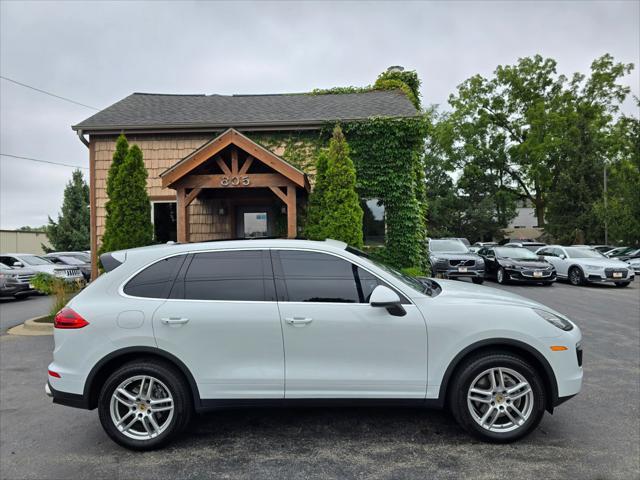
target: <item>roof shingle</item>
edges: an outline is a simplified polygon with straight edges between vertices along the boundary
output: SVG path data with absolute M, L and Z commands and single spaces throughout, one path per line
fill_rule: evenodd
M 261 126 L 274 126 L 319 125 L 326 122 L 364 119 L 376 116 L 399 117 L 409 117 L 417 115 L 418 111 L 404 94 L 397 90 L 357 93 L 333 94 L 285 94 L 263 95 L 177 95 L 134 93 L 79 123 L 72 129 L 85 131 L 122 129 L 205 128 L 209 127 L 218 128 Z

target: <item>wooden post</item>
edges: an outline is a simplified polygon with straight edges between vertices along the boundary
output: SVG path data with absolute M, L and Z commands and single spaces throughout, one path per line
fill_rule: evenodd
M 98 263 L 97 221 L 96 178 L 95 140 L 90 139 L 89 147 L 90 163 L 89 185 L 90 187 L 90 239 L 91 261 L 91 280 L 95 280 L 99 276 Z
M 297 238 L 297 215 L 296 194 L 296 190 L 295 186 L 287 186 L 287 212 L 288 238 Z
M 188 206 L 186 202 L 186 192 L 185 188 L 178 188 L 176 191 L 177 206 L 176 204 L 177 216 L 177 241 L 180 243 L 188 243 Z

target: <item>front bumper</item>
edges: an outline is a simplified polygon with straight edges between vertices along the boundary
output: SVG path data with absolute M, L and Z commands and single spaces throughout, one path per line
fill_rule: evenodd
M 557 279 L 555 270 L 547 271 L 542 270 L 540 276 L 537 275 L 535 270 L 525 270 L 509 269 L 505 269 L 505 273 L 507 274 L 509 280 L 519 282 L 553 282 Z
M 484 269 L 478 269 L 474 267 L 464 267 L 461 270 L 460 267 L 451 267 L 443 268 L 433 267 L 433 276 L 437 277 L 441 277 L 446 279 L 451 278 L 484 278 Z
M 29 287 L 29 285 L 25 283 L 8 283 L 0 288 L 0 296 L 28 295 L 36 292 L 35 290 Z
M 608 273 L 601 271 L 589 271 L 587 270 L 584 272 L 585 280 L 590 283 L 622 283 L 633 282 L 635 278 L 634 272 L 630 271 L 626 275 L 620 276 L 614 276 L 614 272 Z

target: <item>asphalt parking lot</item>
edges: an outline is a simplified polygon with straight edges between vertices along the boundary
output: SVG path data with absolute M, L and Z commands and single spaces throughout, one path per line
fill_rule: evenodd
M 225 411 L 199 416 L 184 436 L 169 447 L 157 452 L 135 453 L 116 446 L 103 432 L 96 413 L 51 404 L 42 392 L 52 348 L 52 337 L 16 337 L 3 334 L 0 338 L 0 475 L 2 479 L 145 478 L 324 478 L 507 479 L 534 478 L 625 479 L 640 478 L 640 282 L 624 289 L 605 286 L 575 287 L 559 283 L 552 287 L 520 286 L 499 287 L 545 303 L 574 319 L 583 330 L 585 382 L 582 393 L 544 418 L 536 432 L 516 444 L 498 446 L 478 442 L 465 435 L 447 413 L 411 408 L 325 409 L 264 409 Z

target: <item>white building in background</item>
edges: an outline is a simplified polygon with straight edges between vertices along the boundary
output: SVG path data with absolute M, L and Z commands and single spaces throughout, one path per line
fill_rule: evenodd
M 518 202 L 517 210 L 517 214 L 510 222 L 507 228 L 503 230 L 505 237 L 517 239 L 536 239 L 542 235 L 544 231 L 542 228 L 538 228 L 536 214 L 532 204 L 529 200 L 523 200 Z

